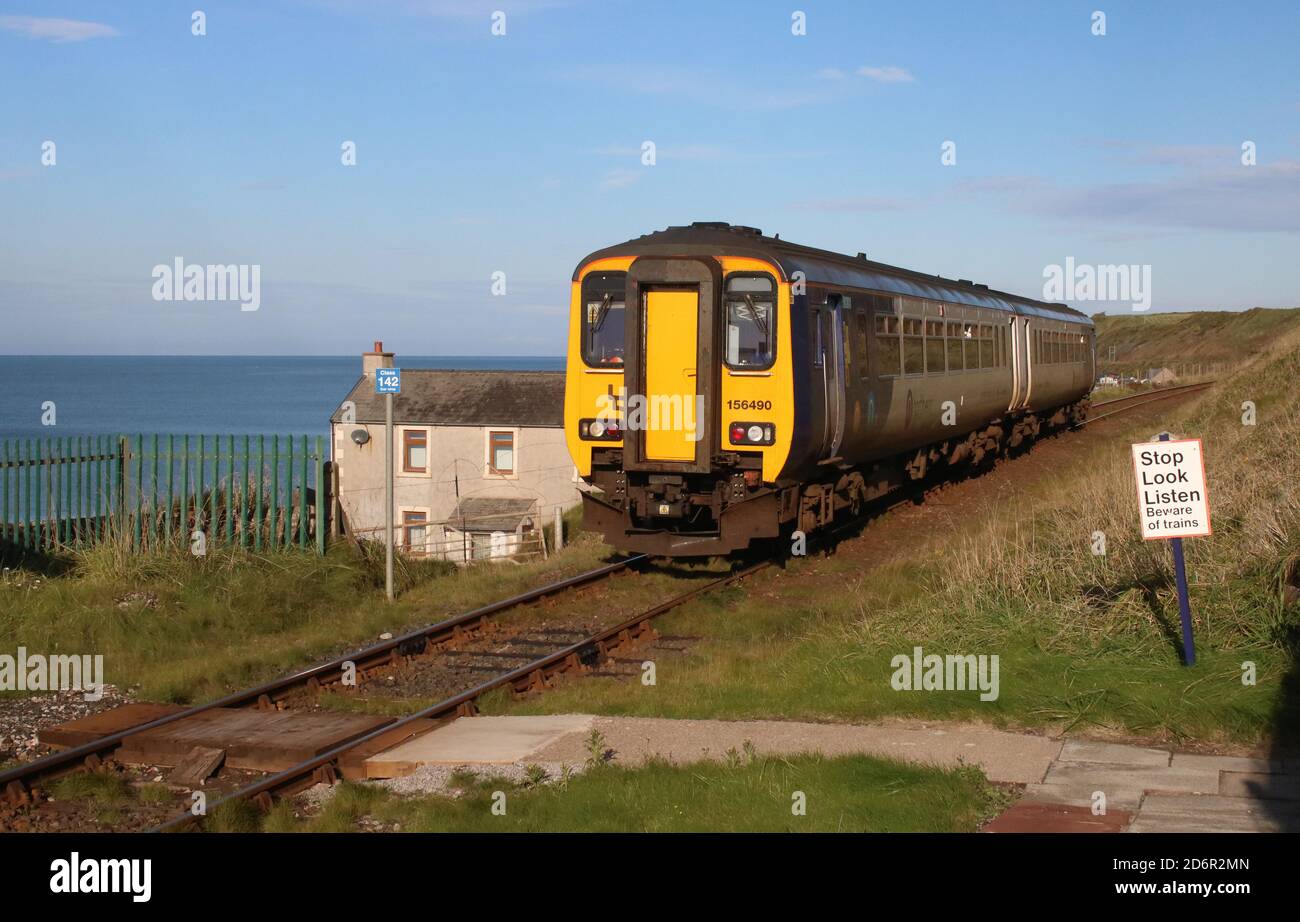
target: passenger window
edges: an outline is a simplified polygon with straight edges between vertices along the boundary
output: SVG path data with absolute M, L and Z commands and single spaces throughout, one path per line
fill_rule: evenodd
M 926 340 L 925 344 L 926 358 L 926 372 L 930 374 L 941 373 L 945 371 L 945 345 L 943 332 L 944 328 L 943 321 L 927 320 L 925 324 Z
M 963 362 L 962 331 L 960 323 L 949 321 L 946 325 L 947 370 L 952 371 L 963 371 Z
M 979 360 L 979 352 L 976 326 L 972 324 L 962 324 L 962 338 L 965 369 L 970 370 L 978 369 L 980 365 Z
M 845 294 L 837 297 L 840 309 L 841 329 L 840 333 L 843 351 L 843 373 L 847 382 L 855 355 L 862 356 L 862 354 L 855 352 L 850 331 L 850 319 L 852 311 L 852 305 L 851 298 Z
M 625 273 L 589 273 L 583 281 L 582 292 L 584 307 L 582 349 L 584 361 L 592 367 L 620 367 L 624 364 Z
M 904 366 L 904 374 L 924 374 L 924 345 L 922 331 L 922 320 L 915 318 L 903 318 L 904 330 L 903 356 Z
M 983 324 L 979 328 L 980 344 L 979 342 L 980 356 L 980 368 L 993 368 L 993 352 L 992 329 L 989 325 Z
M 891 314 L 877 314 L 875 320 L 879 366 L 879 376 L 896 376 L 901 373 L 899 323 L 899 318 Z
M 867 346 L 868 342 L 867 317 L 866 312 L 859 309 L 855 314 L 856 345 L 857 349 L 856 353 L 859 357 L 858 365 L 859 375 L 864 378 L 868 376 Z
M 725 361 L 730 368 L 763 369 L 771 366 L 774 359 L 775 289 L 773 280 L 767 276 L 733 276 L 728 277 L 726 285 L 726 346 Z

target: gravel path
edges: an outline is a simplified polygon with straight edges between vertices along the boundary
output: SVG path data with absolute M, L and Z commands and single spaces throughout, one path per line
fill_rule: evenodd
M 67 691 L 0 698 L 0 763 L 11 761 L 30 761 L 46 753 L 48 749 L 39 745 L 38 735 L 41 730 L 107 710 L 134 700 L 133 692 L 105 684 L 102 697 L 97 701 L 86 701 L 82 691 Z

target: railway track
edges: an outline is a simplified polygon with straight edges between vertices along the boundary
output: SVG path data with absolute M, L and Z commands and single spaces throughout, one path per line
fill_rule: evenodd
M 1094 416 L 1090 415 L 1080 423 L 1079 427 L 1150 403 L 1206 389 L 1216 382 L 1208 381 L 1163 389 L 1156 391 L 1149 391 L 1118 398 L 1093 405 L 1092 410 L 1109 408 L 1107 412 Z
M 567 590 L 586 585 L 647 560 L 643 554 L 594 569 L 418 629 L 299 672 L 101 738 L 0 773 L 0 791 L 15 803 L 27 802 L 41 784 L 66 773 L 100 768 L 104 756 L 133 734 L 172 723 L 215 708 L 252 707 L 275 709 L 294 693 L 320 691 L 341 683 L 345 666 L 354 667 L 358 681 L 377 670 L 399 665 L 409 657 L 431 653 L 485 625 L 493 616 Z M 623 647 L 654 637 L 652 620 L 700 596 L 750 576 L 776 562 L 774 558 L 755 563 L 656 604 L 611 627 L 604 628 L 575 643 L 550 652 L 294 766 L 229 793 L 210 806 L 212 810 L 235 801 L 250 801 L 267 810 L 275 798 L 291 795 L 320 782 L 333 783 L 339 776 L 339 760 L 346 754 L 416 722 L 445 722 L 475 712 L 475 701 L 488 692 L 508 686 L 520 692 L 541 690 L 560 673 L 582 673 Z M 1213 381 L 1126 396 L 1094 405 L 1107 411 L 1084 421 L 1080 426 L 1161 400 L 1209 388 Z M 832 530 L 826 537 L 829 546 L 864 519 L 893 507 L 889 502 Z M 199 825 L 202 819 L 186 812 L 156 827 L 154 831 L 170 831 Z
M 289 696 L 302 691 L 316 692 L 343 683 L 345 669 L 360 681 L 376 670 L 401 663 L 405 658 L 430 653 L 483 627 L 492 617 L 565 591 L 595 582 L 647 560 L 644 555 L 636 555 L 572 576 L 389 639 L 304 670 L 141 724 L 0 772 L 0 793 L 12 803 L 28 803 L 37 787 L 65 774 L 99 768 L 105 755 L 120 745 L 126 737 L 218 708 L 257 707 L 274 710 Z
M 420 721 L 449 721 L 475 712 L 474 703 L 485 694 L 498 688 L 511 687 L 518 693 L 542 690 L 556 674 L 581 672 L 606 659 L 620 648 L 642 642 L 654 636 L 651 620 L 702 595 L 740 580 L 774 564 L 774 560 L 762 560 L 652 606 L 613 626 L 601 630 L 582 640 L 517 667 L 310 759 L 231 793 L 209 806 L 209 812 L 238 801 L 251 801 L 264 811 L 270 808 L 274 798 L 292 795 L 318 783 L 333 783 L 339 776 L 339 761 L 344 755 L 377 739 Z M 176 831 L 200 825 L 201 819 L 187 812 L 157 826 L 152 831 Z

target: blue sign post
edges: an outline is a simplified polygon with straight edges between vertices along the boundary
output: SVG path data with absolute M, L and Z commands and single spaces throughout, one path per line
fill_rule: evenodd
M 1176 584 L 1178 596 L 1184 652 L 1184 666 L 1195 666 L 1195 655 L 1192 622 L 1183 546 L 1181 537 L 1169 538 L 1174 560 Z M 1159 441 L 1168 442 L 1170 437 L 1168 432 L 1162 432 L 1159 436 Z
M 386 415 L 385 462 L 385 549 L 386 597 L 391 602 L 394 597 L 394 562 L 393 557 L 394 535 L 394 447 L 393 396 L 401 393 L 401 373 L 399 368 L 378 368 L 375 372 L 375 393 L 385 395 Z

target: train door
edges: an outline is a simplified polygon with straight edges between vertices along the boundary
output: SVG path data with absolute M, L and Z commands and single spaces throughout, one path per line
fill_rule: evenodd
M 643 364 L 647 407 L 658 408 L 657 419 L 649 420 L 644 433 L 645 459 L 652 461 L 694 461 L 696 452 L 694 427 L 703 425 L 703 420 L 695 419 L 697 386 L 699 289 L 650 289 L 643 293 Z
M 1031 382 L 1030 335 L 1028 318 L 1013 316 L 1011 323 L 1012 334 L 1011 338 L 1012 350 L 1012 398 L 1007 410 L 1014 411 L 1026 406 L 1029 398 Z
M 845 418 L 845 350 L 843 321 L 845 307 L 839 295 L 828 295 L 825 305 L 813 307 L 811 317 L 812 322 L 814 375 L 821 375 L 823 429 L 819 460 L 836 459 L 843 438 Z

